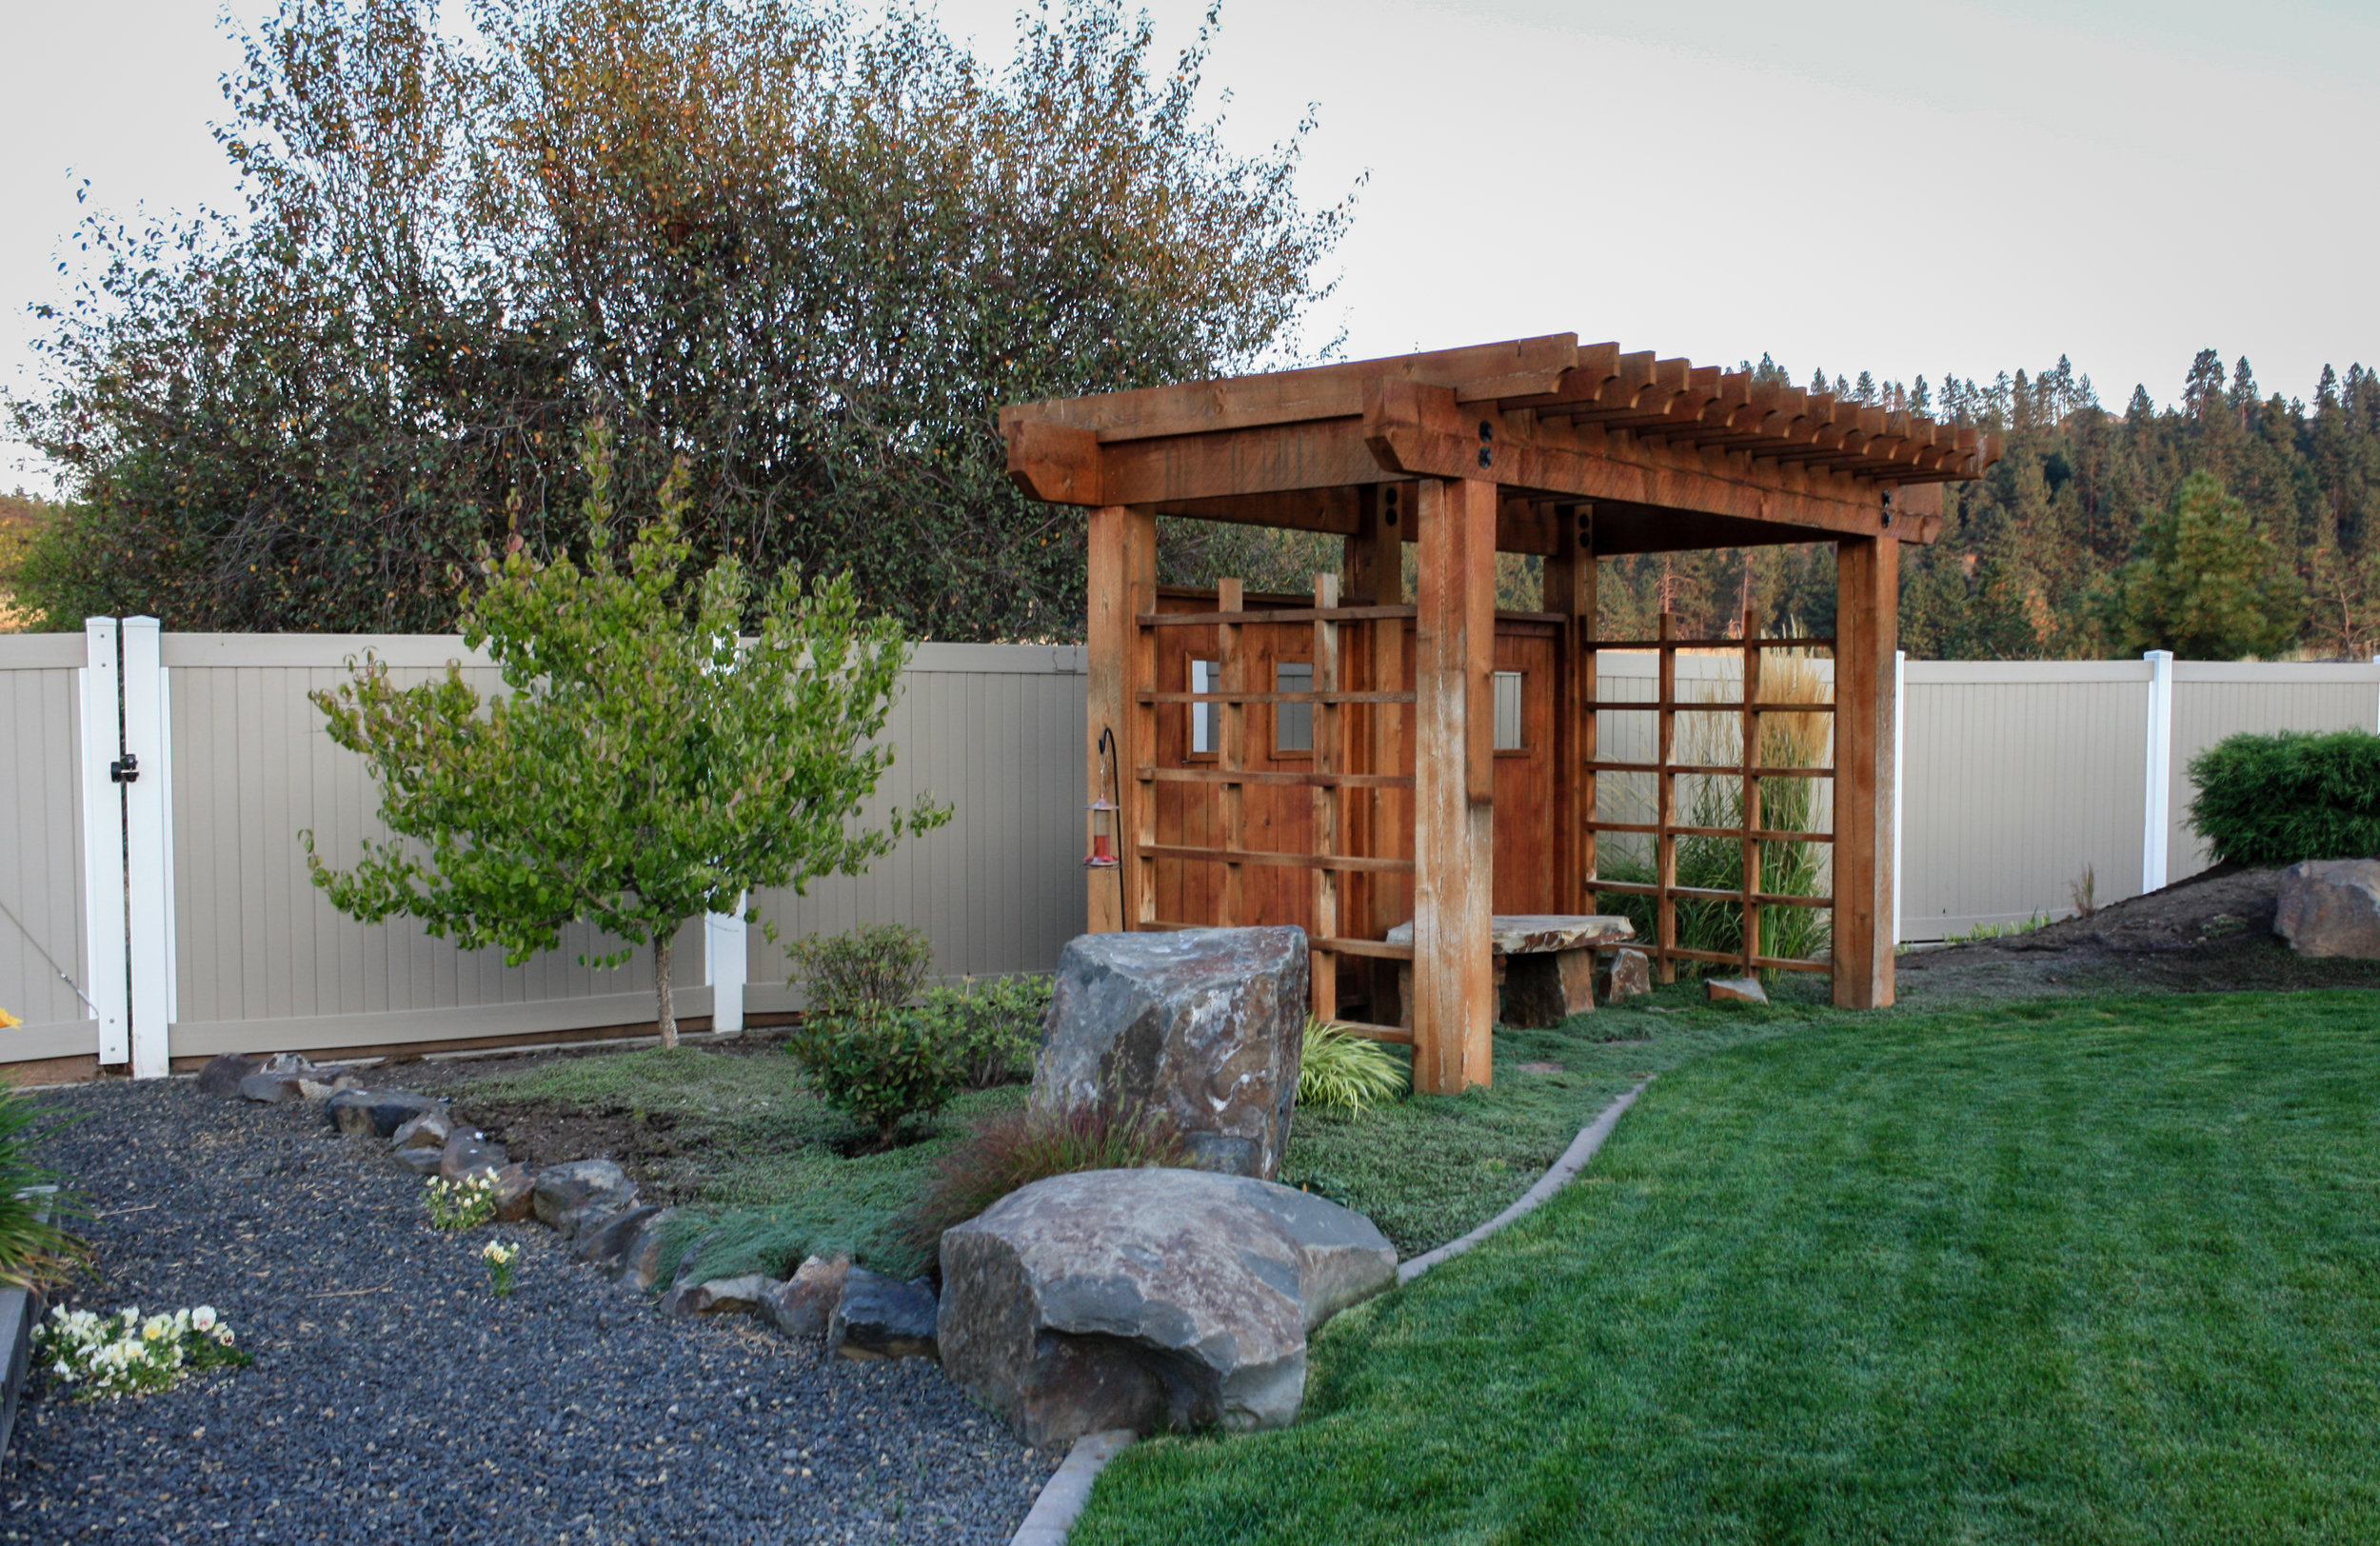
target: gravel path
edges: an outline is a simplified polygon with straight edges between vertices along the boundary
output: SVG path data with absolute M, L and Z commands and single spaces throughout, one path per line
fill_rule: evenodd
M 539 1225 L 496 1226 L 525 1245 L 515 1295 L 496 1300 L 476 1254 L 490 1231 L 446 1236 L 428 1226 L 419 1181 L 391 1164 L 372 1140 L 336 1136 L 314 1110 L 216 1099 L 178 1081 L 91 1085 L 37 1098 L 83 1120 L 49 1141 L 47 1160 L 75 1179 L 93 1211 L 100 1277 L 69 1294 L 84 1308 L 162 1310 L 210 1302 L 228 1318 L 257 1360 L 146 1398 L 80 1403 L 37 1376 L 0 1477 L 0 1540 L 45 1542 L 551 1542 L 1007 1541 L 1059 1458 L 1025 1448 L 926 1363 L 835 1360 L 747 1319 L 665 1322 L 634 1292 L 572 1260 Z

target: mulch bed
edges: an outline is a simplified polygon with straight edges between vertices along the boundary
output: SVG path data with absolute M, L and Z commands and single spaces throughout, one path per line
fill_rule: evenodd
M 532 1224 L 448 1235 L 429 1227 L 418 1180 L 390 1163 L 376 1141 L 335 1135 L 316 1110 L 216 1099 L 179 1081 L 96 1084 L 36 1098 L 75 1123 L 47 1140 L 44 1159 L 72 1178 L 90 1205 L 98 1271 L 66 1297 L 87 1308 L 217 1306 L 257 1359 L 253 1367 L 199 1377 L 160 1397 L 87 1403 L 37 1375 L 0 1475 L 0 1541 L 323 1541 L 552 1542 L 1006 1541 L 1057 1461 L 1020 1444 L 927 1363 L 836 1360 L 745 1319 L 666 1321 L 640 1296 L 571 1259 L 549 1233 Z M 516 1294 L 494 1299 L 477 1251 L 492 1232 L 524 1244 Z

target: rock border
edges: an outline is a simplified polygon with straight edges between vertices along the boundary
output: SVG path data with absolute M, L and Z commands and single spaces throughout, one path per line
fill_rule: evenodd
M 1401 1287 L 1464 1252 L 1546 1203 L 1582 1170 L 1612 1134 L 1618 1121 L 1657 1076 L 1649 1076 L 1616 1098 L 1582 1130 L 1556 1161 L 1523 1196 L 1489 1220 L 1453 1241 L 1399 1264 L 1397 1283 Z M 1023 1523 L 1011 1538 L 1010 1546 L 1065 1546 L 1073 1523 L 1086 1505 L 1098 1474 L 1136 1438 L 1129 1430 L 1119 1430 L 1084 1436 L 1076 1441 L 1064 1462 L 1044 1486 Z

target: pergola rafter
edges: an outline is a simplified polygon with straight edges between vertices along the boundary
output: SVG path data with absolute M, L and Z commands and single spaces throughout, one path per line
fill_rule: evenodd
M 1316 936 L 1317 1013 L 1336 1015 L 1339 961 L 1413 961 L 1407 1024 L 1366 1028 L 1415 1044 L 1418 1087 L 1454 1090 L 1487 1079 L 1495 966 L 1488 939 L 1493 902 L 1526 885 L 1553 910 L 1589 910 L 1597 889 L 1597 833 L 1647 831 L 1656 844 L 1662 964 L 1692 958 L 1668 936 L 1675 884 L 1675 840 L 1709 834 L 1677 819 L 1674 734 L 1675 690 L 1676 639 L 1642 642 L 1661 654 L 1655 823 L 1608 822 L 1597 810 L 1597 774 L 1636 765 L 1597 759 L 1597 652 L 1596 561 L 1623 554 L 1820 541 L 1837 545 L 1839 587 L 1834 782 L 1834 952 L 1828 962 L 1785 963 L 1759 954 L 1759 910 L 1802 902 L 1758 892 L 1759 778 L 1788 775 L 1756 766 L 1762 703 L 1743 704 L 1745 824 L 1716 832 L 1745 843 L 1745 963 L 1824 965 L 1847 1006 L 1891 1002 L 1890 693 L 1899 544 L 1931 542 L 1940 527 L 1939 484 L 1980 476 L 1998 445 L 1968 428 L 1563 335 L 1009 407 L 1001 414 L 1013 477 L 1040 499 L 1090 507 L 1091 739 L 1115 730 L 1124 800 L 1121 885 L 1096 877 L 1090 892 L 1093 929 L 1283 921 L 1293 912 Z M 1160 593 L 1153 520 L 1160 514 L 1325 532 L 1345 538 L 1342 573 L 1322 577 L 1312 598 L 1244 599 L 1235 580 L 1205 595 Z M 1498 749 L 1492 693 L 1504 658 L 1546 666 L 1525 710 L 1536 740 Z M 1544 611 L 1497 614 L 1494 604 L 1497 550 L 1544 558 Z M 1498 877 L 1494 855 L 1508 841 L 1545 861 L 1534 875 Z M 1405 600 L 1400 549 L 1420 544 L 1419 593 Z M 1760 641 L 1746 619 L 1746 692 L 1758 693 Z M 1311 687 L 1290 691 L 1254 673 L 1286 664 Z M 1381 939 L 1408 907 L 1416 925 L 1409 948 Z

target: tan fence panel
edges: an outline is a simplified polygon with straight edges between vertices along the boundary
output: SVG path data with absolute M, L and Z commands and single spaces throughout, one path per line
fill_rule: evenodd
M 904 922 L 924 930 L 935 947 L 934 972 L 942 978 L 1050 971 L 1065 942 L 1085 924 L 1085 651 L 1078 646 L 925 644 L 918 646 L 885 732 L 898 756 L 863 820 L 880 823 L 893 807 L 910 808 L 925 794 L 953 807 L 951 822 L 926 837 L 906 841 L 862 877 L 819 879 L 801 896 L 771 890 L 757 900 L 763 918 L 775 923 L 781 940 L 771 944 L 758 926 L 750 932 L 748 1010 L 764 1014 L 798 1006 L 798 997 L 785 986 L 784 941 L 882 922 Z
M 1901 918 L 1904 941 L 1927 941 L 1977 926 L 2072 911 L 2071 888 L 2089 869 L 2101 902 L 2136 895 L 2141 873 L 2149 670 L 2143 662 L 1991 663 L 1911 661 L 1905 664 L 1903 715 Z
M 648 956 L 606 971 L 580 965 L 577 958 L 603 945 L 592 929 L 567 931 L 563 948 L 513 968 L 496 949 L 461 952 L 407 918 L 368 925 L 340 915 L 311 882 L 299 831 L 311 828 L 326 862 L 353 863 L 365 838 L 386 838 L 364 762 L 333 745 L 307 693 L 346 680 L 347 660 L 375 650 L 401 684 L 434 678 L 451 659 L 467 662 L 466 677 L 484 692 L 500 685 L 493 666 L 464 650 L 460 637 L 166 635 L 163 644 L 172 714 L 172 864 L 176 896 L 171 1051 L 177 1057 L 281 1048 L 354 1046 L 567 1030 L 651 1021 L 652 979 Z M 707 1015 L 698 926 L 683 936 L 673 965 L 682 1015 Z
M 7 747 L 0 755 L 0 1004 L 25 1023 L 0 1033 L 0 1062 L 92 1053 L 96 1050 L 97 1022 L 60 972 L 71 973 L 79 983 L 86 971 L 78 671 L 86 658 L 85 639 L 79 634 L 0 636 L 0 712 L 6 715 Z
M 2370 664 L 2231 663 L 2176 662 L 2173 667 L 2173 719 L 2170 798 L 2169 879 L 2175 882 L 2208 867 L 2211 861 L 2203 841 L 2189 829 L 2189 806 L 2197 792 L 2186 770 L 2195 755 L 2233 733 L 2289 730 L 2380 729 L 2380 667 Z

